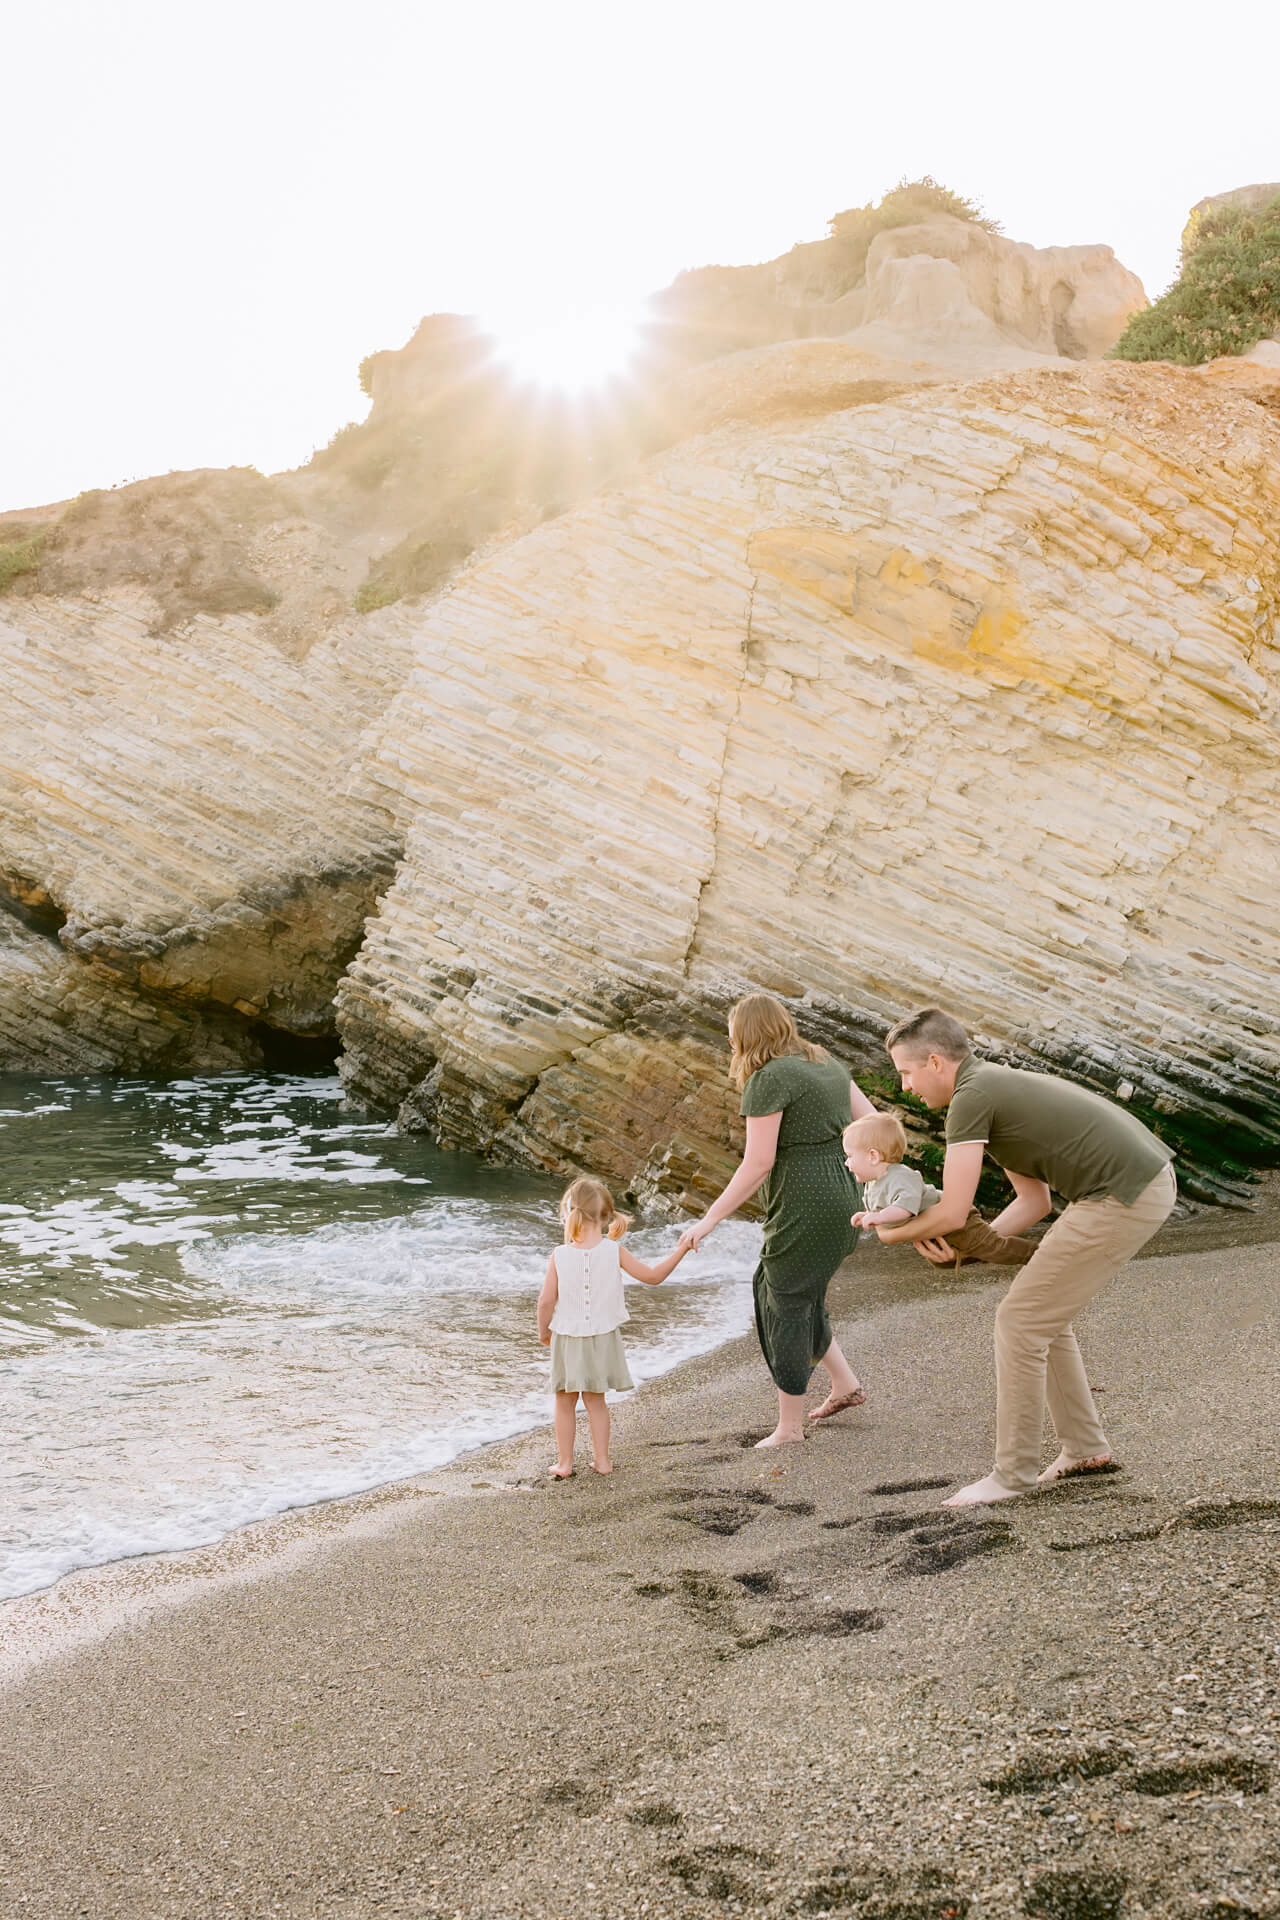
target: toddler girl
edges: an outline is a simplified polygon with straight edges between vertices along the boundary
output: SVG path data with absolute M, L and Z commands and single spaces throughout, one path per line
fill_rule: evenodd
M 580 1393 L 588 1415 L 594 1470 L 604 1475 L 613 1472 L 609 1452 L 610 1420 L 604 1397 L 606 1390 L 630 1390 L 633 1386 L 619 1329 L 629 1317 L 624 1303 L 623 1274 L 656 1286 L 674 1270 L 684 1253 L 679 1249 L 652 1267 L 637 1260 L 619 1244 L 631 1220 L 617 1212 L 608 1189 L 598 1180 L 580 1177 L 564 1192 L 559 1211 L 564 1227 L 564 1244 L 551 1254 L 537 1304 L 539 1342 L 551 1346 L 557 1464 L 549 1471 L 552 1479 L 566 1479 L 574 1473 L 577 1399 Z

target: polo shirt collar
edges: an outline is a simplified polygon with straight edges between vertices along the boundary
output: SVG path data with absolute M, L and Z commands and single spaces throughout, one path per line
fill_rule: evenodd
M 966 1080 L 979 1065 L 977 1058 L 971 1052 L 961 1063 L 957 1073 L 952 1097 L 959 1090 Z

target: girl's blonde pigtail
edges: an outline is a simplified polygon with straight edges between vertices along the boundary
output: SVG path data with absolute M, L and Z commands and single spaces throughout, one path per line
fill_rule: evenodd
M 615 1211 L 612 1216 L 607 1229 L 607 1238 L 614 1241 L 620 1241 L 631 1225 L 631 1216 Z

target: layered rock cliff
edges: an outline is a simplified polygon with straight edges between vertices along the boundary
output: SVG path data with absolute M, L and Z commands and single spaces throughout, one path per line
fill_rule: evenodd
M 0 602 L 6 721 L 0 751 L 0 1065 L 48 1071 L 213 1069 L 248 1062 L 333 1033 L 333 992 L 400 853 L 394 827 L 358 777 L 362 734 L 401 678 L 397 643 L 373 622 L 352 622 L 315 641 L 302 662 L 273 644 L 252 615 L 195 618 L 181 633 L 164 632 L 154 596 L 119 586 L 103 596 Z
M 698 1204 L 722 1179 L 738 1136 L 725 1081 L 724 1011 L 747 985 L 768 986 L 887 1096 L 882 1032 L 904 1008 L 940 1000 L 1007 1058 L 1066 1072 L 1127 1101 L 1176 1141 L 1191 1192 L 1247 1199 L 1249 1169 L 1280 1154 L 1280 999 L 1274 985 L 1280 494 L 1280 381 L 1259 365 L 1089 367 L 1142 293 L 1106 249 L 1031 250 L 947 218 L 879 235 L 845 288 L 827 256 L 722 288 L 693 275 L 631 400 L 580 427 L 531 400 L 505 412 L 511 389 L 473 326 L 437 317 L 402 354 L 374 358 L 372 416 L 299 475 L 174 475 L 12 524 L 10 591 L 0 602 L 0 1065 L 43 1071 L 211 1069 L 333 1044 L 335 1013 L 351 1092 L 452 1144 L 556 1170 L 588 1168 L 671 1206 Z M 744 350 L 713 358 L 719 324 L 739 328 Z
M 1280 1004 L 1275 987 L 1280 562 L 1280 431 L 1265 410 L 1168 368 L 1032 373 L 911 394 L 769 433 L 727 428 L 666 457 L 639 484 L 544 527 L 479 566 L 412 623 L 415 669 L 391 711 L 371 773 L 406 839 L 406 858 L 338 994 L 350 1086 L 459 1144 L 556 1168 L 592 1165 L 624 1187 L 695 1201 L 731 1146 L 717 1033 L 727 1000 L 751 983 L 780 991 L 854 1062 L 884 1072 L 877 1036 L 904 1007 L 941 1000 L 1012 1058 L 1066 1070 L 1158 1116 L 1199 1168 L 1196 1191 L 1237 1192 L 1243 1165 L 1280 1145 Z

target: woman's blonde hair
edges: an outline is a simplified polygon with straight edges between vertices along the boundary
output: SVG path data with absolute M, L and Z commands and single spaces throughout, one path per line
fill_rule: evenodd
M 827 1058 L 825 1050 L 802 1039 L 790 1012 L 774 995 L 754 993 L 743 997 L 729 1010 L 728 1029 L 732 1052 L 729 1076 L 735 1086 L 741 1090 L 753 1074 L 770 1060 L 784 1056 L 800 1056 L 816 1062 Z
M 581 1177 L 573 1182 L 562 1197 L 558 1211 L 569 1243 L 576 1242 L 586 1228 L 599 1227 L 612 1240 L 620 1240 L 631 1224 L 630 1216 L 618 1212 L 608 1189 L 601 1181 L 590 1177 Z

